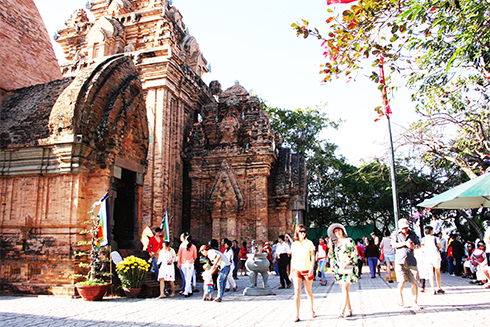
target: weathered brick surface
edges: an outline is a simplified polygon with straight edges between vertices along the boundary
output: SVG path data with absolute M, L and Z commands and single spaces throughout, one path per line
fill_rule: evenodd
M 60 95 L 69 84 L 73 81 L 73 77 L 54 81 L 45 84 L 39 84 L 11 91 L 3 101 L 0 110 L 0 119 L 2 123 L 0 127 L 0 148 L 5 148 L 11 146 L 36 146 L 38 140 L 43 139 L 49 136 L 48 121 L 54 104 Z
M 191 186 L 189 193 L 184 196 L 190 196 L 190 229 L 195 238 L 205 242 L 212 238 L 218 239 L 226 237 L 231 239 L 246 240 L 257 239 L 265 241 L 277 237 L 280 233 L 291 232 L 292 212 L 290 205 L 295 195 L 305 199 L 306 185 L 305 175 L 298 172 L 304 172 L 304 161 L 294 160 L 288 149 L 276 149 L 276 139 L 270 127 L 267 113 L 261 109 L 260 101 L 254 97 L 250 97 L 247 91 L 240 85 L 235 85 L 220 94 L 218 104 L 211 103 L 201 109 L 202 122 L 195 124 L 189 136 L 187 146 L 184 153 L 188 163 Z M 219 94 L 219 90 L 213 82 L 213 93 Z
M 146 106 L 149 128 L 148 166 L 142 191 L 142 204 L 141 219 L 143 226 L 158 226 L 168 205 L 171 217 L 170 223 L 171 231 L 174 236 L 185 228 L 183 198 L 184 163 L 181 157 L 184 140 L 196 119 L 196 110 L 203 105 L 213 101 L 213 97 L 200 77 L 207 71 L 207 63 L 202 54 L 196 41 L 186 30 L 180 12 L 167 1 L 157 2 L 147 0 L 131 1 L 129 6 L 117 6 L 104 0 L 91 1 L 90 11 L 94 14 L 95 21 L 90 22 L 83 10 L 77 10 L 59 31 L 57 41 L 62 47 L 69 62 L 62 66 L 63 76 L 73 76 L 79 74 L 80 70 L 93 64 L 102 57 L 124 52 L 132 57 L 139 72 L 143 88 L 146 92 Z M 105 30 L 105 37 L 101 39 L 100 28 Z
M 33 87 L 38 90 L 32 94 L 47 94 L 50 99 L 39 101 L 40 106 L 50 106 L 52 97 L 58 96 L 51 109 L 46 108 L 42 110 L 50 112 L 49 119 L 44 118 L 43 123 L 31 122 L 36 128 L 26 128 L 26 133 L 14 143 L 5 144 L 0 150 L 0 198 L 2 205 L 0 213 L 0 234 L 2 267 L 0 277 L 5 291 L 51 293 L 54 285 L 73 282 L 68 277 L 78 269 L 73 254 L 79 240 L 86 238 L 78 233 L 88 227 L 83 223 L 88 220 L 92 204 L 97 201 L 110 189 L 111 202 L 116 195 L 112 189 L 115 166 L 135 170 L 139 173 L 144 173 L 148 143 L 148 125 L 145 105 L 138 73 L 129 57 L 107 59 L 81 73 L 75 78 L 61 81 L 62 86 L 55 88 L 53 82 Z M 0 131 L 15 131 L 28 122 L 25 117 L 30 107 L 24 104 L 31 102 L 27 101 L 6 101 L 10 109 L 8 119 L 0 121 Z M 12 93 L 25 94 L 27 90 L 19 90 Z
M 0 90 L 8 91 L 40 83 L 44 83 L 61 78 L 61 74 L 58 63 L 51 45 L 49 36 L 37 8 L 32 0 L 8 0 L 10 1 L 0 1 Z M 2 96 L 0 91 L 0 101 Z

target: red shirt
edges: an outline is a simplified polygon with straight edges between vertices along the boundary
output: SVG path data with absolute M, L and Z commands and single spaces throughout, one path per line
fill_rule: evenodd
M 361 246 L 359 245 L 357 245 L 358 257 L 360 259 L 362 259 L 364 256 L 364 251 L 363 251 Z
M 248 252 L 245 247 L 242 246 L 241 250 L 240 251 L 240 258 L 243 259 L 247 259 L 247 255 L 246 255 Z
M 155 236 L 154 236 L 150 238 L 147 249 L 150 254 L 153 252 L 153 254 L 154 252 L 157 256 L 159 252 L 163 247 L 163 240 L 160 236 L 160 242 L 158 242 Z
M 269 247 L 264 247 L 262 250 L 263 253 L 267 253 L 267 258 L 270 262 L 272 259 L 272 249 Z
M 328 255 L 328 245 L 324 243 L 318 245 L 318 249 L 317 254 L 318 252 L 318 256 L 317 260 L 320 260 L 325 259 Z M 320 255 L 320 249 L 323 249 L 323 256 Z

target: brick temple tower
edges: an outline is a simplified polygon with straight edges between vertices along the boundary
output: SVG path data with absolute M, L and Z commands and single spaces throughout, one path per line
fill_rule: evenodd
M 188 166 L 188 173 L 191 188 L 189 192 L 190 213 L 189 224 L 192 235 L 202 240 L 227 238 L 241 240 L 259 239 L 264 241 L 276 238 L 279 234 L 292 231 L 293 214 L 300 213 L 302 219 L 305 210 L 306 178 L 305 163 L 300 157 L 292 156 L 289 149 L 282 149 L 279 140 L 271 129 L 267 113 L 263 110 L 259 99 L 249 95 L 245 88 L 237 84 L 221 93 L 217 82 L 213 82 L 213 91 L 219 99 L 218 103 L 212 103 L 204 106 L 201 112 L 201 122 L 195 124 L 188 140 L 188 146 L 184 152 Z M 295 165 L 299 168 L 290 170 Z
M 208 72 L 207 64 L 194 37 L 190 35 L 182 19 L 181 13 L 166 0 L 93 0 L 88 2 L 87 7 L 94 15 L 96 21 L 89 21 L 83 9 L 76 10 L 63 28 L 59 29 L 56 40 L 62 47 L 68 62 L 62 66 L 63 76 L 75 76 L 81 70 L 104 58 L 118 54 L 125 54 L 132 58 L 139 72 L 143 88 L 146 94 L 146 105 L 149 124 L 150 144 L 148 155 L 148 165 L 143 187 L 141 212 L 134 214 L 142 216 L 140 229 L 146 226 L 158 226 L 168 205 L 171 217 L 171 228 L 173 233 L 178 233 L 182 228 L 182 211 L 184 162 L 181 157 L 185 135 L 189 132 L 197 118 L 197 113 L 203 105 L 215 101 L 209 89 L 201 79 L 202 74 Z

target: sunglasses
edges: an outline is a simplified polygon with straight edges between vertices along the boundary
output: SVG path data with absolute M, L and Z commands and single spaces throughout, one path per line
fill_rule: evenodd
M 307 231 L 305 230 L 301 230 L 298 232 L 303 233 L 307 233 Z

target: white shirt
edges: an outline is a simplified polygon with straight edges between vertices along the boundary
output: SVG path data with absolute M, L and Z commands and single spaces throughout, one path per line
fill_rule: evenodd
M 207 270 L 203 272 L 202 275 L 204 285 L 213 285 L 213 280 L 211 272 L 211 270 Z
M 233 263 L 233 255 L 234 257 L 233 250 L 231 248 L 227 248 L 225 251 L 224 255 L 225 255 L 230 262 L 231 263 Z
M 320 243 L 317 248 L 318 248 L 317 255 L 318 258 L 324 258 L 328 255 L 327 254 L 324 249 L 322 245 Z
M 439 247 L 435 244 L 439 244 L 438 240 L 435 236 L 431 235 L 426 235 L 423 240 L 422 244 L 424 244 L 425 248 L 425 253 L 426 257 L 436 257 L 440 256 L 439 251 Z
M 437 239 L 439 242 L 441 246 L 441 247 L 440 251 L 442 252 L 446 252 L 447 250 L 447 240 L 442 237 L 441 238 L 437 238 Z
M 438 234 L 440 232 L 441 226 L 441 224 L 437 219 L 433 220 L 435 219 L 431 220 L 430 225 L 433 229 L 434 234 Z
M 222 253 L 221 252 L 214 249 L 210 249 L 208 250 L 208 254 L 207 256 L 212 263 L 214 264 L 218 259 L 218 257 L 221 257 L 221 259 L 219 263 L 219 268 L 222 269 L 225 267 L 230 265 L 231 264 L 227 257 Z
M 289 245 L 285 242 L 279 243 L 281 242 L 278 242 L 276 248 L 276 258 L 280 256 L 280 254 L 285 254 L 283 253 L 290 254 L 291 252 L 291 250 Z

